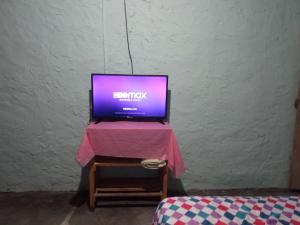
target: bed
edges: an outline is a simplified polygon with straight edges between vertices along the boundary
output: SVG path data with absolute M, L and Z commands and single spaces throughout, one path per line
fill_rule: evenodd
M 206 225 L 227 225 L 258 225 L 269 224 L 296 225 L 300 225 L 300 196 L 267 196 L 263 197 L 259 196 L 255 197 L 235 196 L 188 196 L 186 197 L 169 197 L 160 202 L 156 210 L 152 225 L 197 225 L 201 224 Z

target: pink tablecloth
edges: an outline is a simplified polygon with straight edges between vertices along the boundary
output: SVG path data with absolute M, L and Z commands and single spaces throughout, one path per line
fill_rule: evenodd
M 80 165 L 84 166 L 96 155 L 133 158 L 150 159 L 155 159 L 168 160 L 168 166 L 175 177 L 179 177 L 184 172 L 184 165 L 175 135 L 171 128 L 167 123 L 164 125 L 157 122 L 136 122 L 119 121 L 115 122 L 101 122 L 97 124 L 91 124 L 86 127 L 81 144 L 76 154 L 76 158 Z

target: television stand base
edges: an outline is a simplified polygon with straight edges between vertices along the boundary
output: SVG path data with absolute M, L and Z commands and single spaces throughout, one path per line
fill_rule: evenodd
M 98 119 L 100 120 L 97 120 L 93 123 L 96 124 L 97 124 L 101 122 L 103 120 Z
M 165 125 L 164 121 L 162 120 L 158 120 L 156 121 L 162 124 Z

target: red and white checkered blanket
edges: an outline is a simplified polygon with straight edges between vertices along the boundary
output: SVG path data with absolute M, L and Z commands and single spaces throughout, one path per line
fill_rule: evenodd
M 227 197 L 213 196 L 206 197 L 194 196 L 187 197 L 171 197 L 161 201 L 156 211 L 153 222 L 153 225 L 212 225 L 261 225 L 266 224 L 277 225 L 300 225 L 300 196 L 282 196 L 276 197 L 272 196 L 264 197 L 245 197 L 237 196 L 233 197 L 225 196 Z

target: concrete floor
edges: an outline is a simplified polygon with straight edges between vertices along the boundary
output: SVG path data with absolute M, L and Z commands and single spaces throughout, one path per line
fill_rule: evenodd
M 151 225 L 152 220 L 158 201 L 120 201 L 98 201 L 98 207 L 92 212 L 89 211 L 86 201 L 87 197 L 86 193 L 77 194 L 73 192 L 25 192 L 21 193 L 0 193 L 0 225 L 88 225 L 147 225 Z M 188 192 L 189 195 L 277 195 L 300 195 L 300 192 L 278 189 L 244 189 L 240 190 L 203 190 L 205 191 L 193 190 Z
M 84 225 L 95 225 L 140 225 L 147 224 L 151 225 L 152 220 L 158 201 L 143 202 L 139 201 L 134 205 L 128 205 L 129 201 L 109 202 L 105 201 L 106 204 L 99 204 L 95 211 L 90 212 L 85 201 L 86 196 L 79 196 L 75 193 L 65 192 L 25 192 L 23 193 L 0 193 L 0 224 L 3 225 Z

